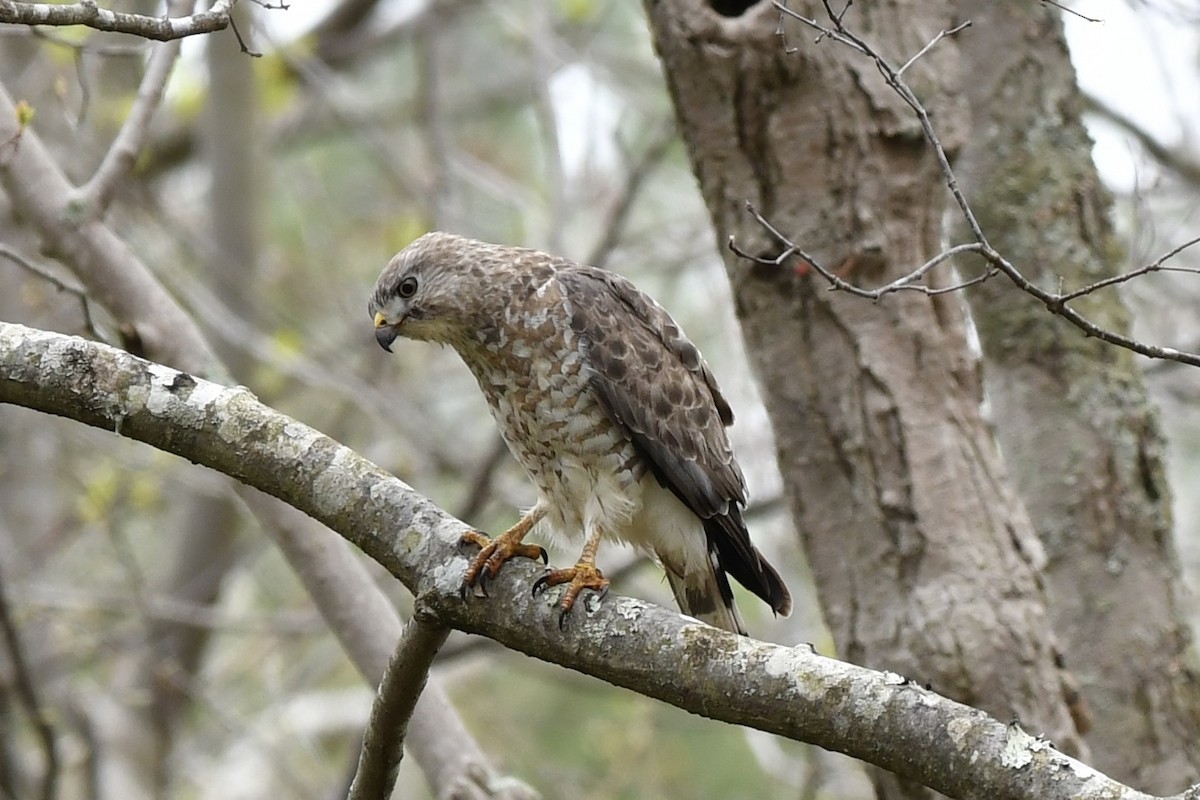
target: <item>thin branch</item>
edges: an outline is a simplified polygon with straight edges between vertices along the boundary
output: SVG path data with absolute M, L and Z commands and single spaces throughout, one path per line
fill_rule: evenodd
M 619 242 L 635 202 L 649 178 L 661 163 L 678 137 L 674 125 L 668 124 L 661 133 L 657 135 L 630 166 L 625 176 L 624 185 L 616 201 L 611 207 L 601 228 L 602 236 L 593 248 L 585 263 L 603 267 Z
M 104 216 L 120 183 L 132 170 L 146 140 L 151 119 L 161 102 L 167 82 L 180 52 L 181 41 L 175 40 L 159 45 L 150 56 L 134 102 L 119 131 L 92 177 L 74 193 L 73 204 L 90 219 L 98 219 Z
M 827 268 L 788 239 L 748 204 L 748 210 L 764 228 L 785 248 L 780 256 L 769 258 L 753 255 L 741 249 L 731 237 L 727 246 L 738 256 L 766 265 L 780 266 L 784 260 L 794 255 L 803 259 L 830 284 L 830 290 L 841 291 L 864 299 L 879 300 L 884 294 L 903 289 L 918 291 L 931 296 L 957 290 L 974 285 L 988 279 L 998 272 L 1003 273 L 1020 289 L 1041 301 L 1051 313 L 1062 317 L 1087 335 L 1151 358 L 1170 360 L 1200 367 L 1200 355 L 1171 348 L 1145 344 L 1129 337 L 1109 331 L 1094 323 L 1066 303 L 1075 295 L 1047 292 L 1028 279 L 1013 265 L 986 242 L 967 243 L 951 249 L 954 253 L 975 252 L 990 264 L 989 270 L 977 277 L 954 286 L 938 288 L 915 285 L 896 286 L 896 282 L 876 290 L 863 289 L 848 282 Z M 928 263 L 899 281 L 905 281 L 917 272 L 932 265 Z M 1176 249 L 1173 254 L 1194 243 L 1190 242 Z M 945 260 L 938 256 L 933 261 Z
M 385 800 L 391 796 L 402 758 L 407 729 L 418 699 L 426 683 L 433 660 L 449 634 L 448 628 L 417 614 L 408 622 L 380 684 L 364 734 L 357 770 L 348 794 L 348 800 Z
M 833 23 L 832 28 L 790 10 L 782 0 L 772 0 L 782 16 L 789 16 L 872 59 L 887 83 L 916 115 L 926 139 L 933 148 L 946 184 L 976 242 L 957 246 L 928 262 L 898 281 L 876 290 L 865 290 L 851 284 L 821 265 L 773 226 L 751 207 L 750 211 L 767 232 L 786 248 L 777 259 L 766 259 L 745 253 L 731 240 L 728 246 L 737 254 L 760 263 L 780 264 L 785 257 L 800 255 L 836 290 L 875 300 L 889 291 L 905 288 L 931 294 L 960 289 L 988 279 L 997 272 L 1003 273 L 1019 288 L 1042 302 L 1051 313 L 1061 317 L 1087 335 L 1151 358 L 1164 359 L 1200 367 L 1200 355 L 1171 348 L 1146 344 L 1098 326 L 1069 305 L 1070 301 L 1104 287 L 1123 282 L 1139 275 L 1163 269 L 1162 264 L 1199 240 L 1192 240 L 1169 252 L 1153 264 L 1117 277 L 1103 280 L 1073 292 L 1054 293 L 1043 290 L 1027 278 L 999 252 L 991 246 L 961 188 L 947 154 L 924 106 L 899 73 L 916 59 L 910 59 L 901 70 L 895 69 L 871 46 L 844 26 L 842 19 L 846 10 L 836 15 L 827 1 L 824 5 Z M 933 289 L 910 284 L 952 253 L 976 252 L 989 263 L 988 272 L 954 287 Z M 918 53 L 917 57 L 924 54 L 943 37 L 965 29 L 965 24 L 939 34 Z
M 218 0 L 210 10 L 176 18 L 151 16 L 114 11 L 99 7 L 94 0 L 86 0 L 73 4 L 55 4 L 20 2 L 16 0 L 0 0 L 0 23 L 32 25 L 66 26 L 81 25 L 97 30 L 129 34 L 152 40 L 166 41 L 223 30 L 231 24 L 230 12 L 237 0 Z
M 91 312 L 88 294 L 84 288 L 68 284 L 49 272 L 34 264 L 23 255 L 7 245 L 0 243 L 0 255 L 49 283 L 59 291 L 68 293 L 78 298 L 83 316 L 83 328 L 88 335 L 98 340 L 104 339 L 96 329 Z
M 76 42 L 49 29 L 34 27 L 23 28 L 0 27 L 0 36 L 12 37 L 37 38 L 70 51 L 74 63 L 76 80 L 80 94 L 79 110 L 70 122 L 78 128 L 84 124 L 91 106 L 91 84 L 92 72 L 85 63 L 84 56 L 90 54 L 115 57 L 140 56 L 151 43 L 144 41 L 122 44 L 100 43 L 91 38 Z
M 467 562 L 457 543 L 467 527 L 361 456 L 309 427 L 261 404 L 245 388 L 225 388 L 101 344 L 0 322 L 0 400 L 67 417 L 137 439 L 219 471 L 276 496 L 333 528 L 408 586 L 417 597 L 417 606 L 442 625 L 487 636 L 509 647 L 715 719 L 753 727 L 857 757 L 953 796 L 984 796 L 998 800 L 1116 798 L 1142 800 L 1149 798 L 1062 754 L 1049 743 L 931 691 L 895 673 L 873 671 L 815 654 L 809 645 L 784 648 L 715 629 L 658 606 L 611 594 L 603 603 L 576 611 L 563 631 L 556 625 L 557 590 L 535 599 L 528 592 L 539 570 L 531 563 L 510 563 L 486 600 L 462 602 L 457 591 Z
M 240 31 L 236 17 L 230 16 L 230 28 L 234 35 L 242 53 L 251 57 L 256 58 L 262 57 L 262 52 L 251 50 L 248 46 Z M 265 9 L 284 9 L 289 8 L 286 6 L 271 6 L 267 4 L 257 3 Z
M 1051 6 L 1065 13 L 1071 14 L 1085 21 L 1095 23 L 1102 23 L 1104 19 L 1091 17 L 1085 15 L 1073 8 L 1055 0 L 1041 0 L 1042 4 Z
M 841 16 L 833 17 L 836 30 L 832 30 L 791 10 L 780 0 L 773 0 L 773 4 L 781 13 L 792 17 L 869 57 L 875 64 L 887 83 L 915 113 L 926 138 L 933 148 L 948 186 L 972 234 L 980 244 L 986 245 L 986 240 L 981 227 L 961 190 L 944 148 L 923 105 L 897 72 L 877 51 L 843 25 Z M 939 42 L 946 32 L 942 31 L 934 40 Z M 961 25 L 952 30 L 962 30 L 965 26 Z M 928 45 L 921 52 L 928 52 Z
M 471 487 L 466 498 L 455 514 L 461 519 L 471 519 L 476 516 L 492 495 L 493 481 L 497 471 L 507 460 L 510 451 L 503 439 L 496 436 L 489 451 L 479 466 L 478 470 L 471 482 Z
M 40 796 L 42 800 L 53 800 L 57 795 L 60 764 L 54 728 L 39 699 L 36 685 L 17 628 L 13 621 L 6 590 L 4 576 L 0 573 L 0 630 L 7 649 L 17 695 L 32 721 L 43 756 L 44 772 Z
M 391 643 L 400 640 L 404 627 L 395 606 L 362 561 L 346 542 L 301 512 L 245 485 L 237 492 L 292 567 L 330 629 L 360 673 L 372 686 L 381 683 L 392 654 Z M 466 728 L 435 676 L 429 681 L 414 710 L 405 745 L 423 771 L 435 797 L 493 798 L 497 800 L 540 800 L 539 795 L 517 779 L 498 773 L 474 736 Z M 463 791 L 478 785 L 503 787 L 503 791 Z
M 972 21 L 968 20 L 950 29 L 945 29 L 941 31 L 920 50 L 896 71 L 896 75 L 900 76 L 914 63 L 922 57 L 931 49 L 943 39 L 956 34 L 964 30 L 972 25 Z
M 1151 263 L 1140 268 L 1136 269 L 1089 284 L 1075 291 L 1057 295 L 1058 302 L 1068 302 L 1106 287 L 1116 285 L 1141 276 L 1155 272 L 1164 271 L 1200 274 L 1200 269 L 1193 268 L 1165 266 L 1165 263 L 1200 242 L 1200 236 L 1197 236 L 1167 252 Z
M 878 300 L 889 294 L 901 291 L 914 291 L 930 296 L 943 294 L 982 282 L 996 274 L 997 270 L 989 270 L 977 277 L 949 287 L 933 287 L 917 283 L 929 272 L 942 263 L 956 256 L 970 252 L 983 253 L 983 246 L 978 243 L 961 244 L 943 251 L 913 271 L 887 284 L 874 289 L 865 289 L 846 281 L 835 272 L 823 266 L 817 259 L 800 248 L 766 220 L 751 203 L 747 203 L 746 208 L 759 224 L 766 230 L 785 248 L 779 256 L 768 258 L 753 255 L 741 249 L 731 235 L 728 248 L 737 255 L 761 264 L 779 266 L 790 257 L 797 256 L 831 284 L 830 289 L 841 291 L 866 299 Z

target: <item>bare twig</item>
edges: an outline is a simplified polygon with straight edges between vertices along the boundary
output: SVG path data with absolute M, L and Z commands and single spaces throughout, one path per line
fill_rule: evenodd
M 1152 263 L 1136 269 L 1089 284 L 1077 290 L 1057 295 L 1059 300 L 1065 303 L 1104 288 L 1122 283 L 1137 277 L 1159 271 L 1180 272 L 1195 274 L 1200 274 L 1200 269 L 1195 268 L 1177 267 L 1166 266 L 1165 263 L 1200 242 L 1200 235 L 1174 248 L 1161 256 Z
M 830 289 L 841 291 L 866 299 L 878 300 L 889 294 L 900 291 L 913 291 L 932 296 L 960 290 L 965 287 L 983 282 L 996 274 L 999 270 L 991 269 L 972 279 L 948 287 L 933 287 L 918 283 L 932 269 L 955 256 L 970 252 L 983 253 L 983 246 L 978 243 L 966 243 L 947 249 L 906 275 L 876 289 L 866 289 L 850 283 L 823 265 L 814 257 L 801 249 L 766 220 L 751 203 L 747 203 L 747 209 L 764 228 L 785 248 L 781 254 L 773 258 L 766 258 L 748 253 L 739 247 L 731 236 L 727 246 L 738 256 L 763 264 L 779 266 L 790 257 L 798 256 L 831 284 Z
M 221 31 L 231 24 L 230 12 L 237 0 L 218 0 L 210 10 L 181 17 L 160 17 L 114 11 L 99 7 L 94 0 L 85 0 L 72 4 L 31 3 L 14 0 L 0 0 L 0 23 L 32 25 L 66 26 L 81 25 L 97 30 L 124 33 L 158 41 L 169 41 L 189 36 Z
M 80 93 L 79 109 L 71 123 L 78 127 L 84 123 L 91 105 L 91 73 L 84 61 L 85 55 L 111 56 L 116 57 L 137 56 L 143 53 L 149 45 L 148 40 L 122 44 L 100 43 L 90 38 L 80 41 L 75 41 L 59 34 L 51 29 L 35 27 L 22 28 L 10 27 L 0 27 L 0 36 L 8 37 L 37 38 L 70 51 L 74 61 L 76 79 Z
M 752 206 L 748 208 L 756 219 L 785 249 L 781 255 L 773 258 L 755 256 L 739 248 L 731 238 L 727 246 L 738 255 L 763 264 L 778 266 L 789 257 L 796 255 L 808 262 L 814 270 L 829 282 L 831 290 L 841 291 L 867 299 L 878 300 L 885 294 L 904 289 L 919 291 L 930 296 L 959 290 L 986 280 L 998 272 L 1004 273 L 1017 287 L 1041 301 L 1051 313 L 1062 317 L 1090 336 L 1148 357 L 1175 361 L 1200 367 L 1200 355 L 1171 348 L 1147 344 L 1100 327 L 1068 305 L 1068 301 L 1077 297 L 1080 293 L 1055 293 L 1045 291 L 1031 281 L 989 244 L 985 242 L 967 243 L 951 249 L 955 253 L 975 252 L 989 263 L 990 267 L 984 274 L 954 286 L 934 288 L 918 285 L 895 285 L 913 278 L 911 277 L 934 264 L 928 263 L 898 281 L 876 290 L 866 290 L 849 283 L 820 264 L 818 260 L 806 253 L 764 219 Z M 1195 243 L 1193 240 L 1169 254 L 1164 259 Z M 942 260 L 940 256 L 933 260 L 938 263 Z M 1142 268 L 1145 273 L 1155 269 Z M 1093 284 L 1090 290 L 1100 287 Z
M 248 46 L 239 29 L 236 17 L 231 16 L 229 26 L 235 37 L 242 53 L 254 58 L 261 58 L 262 52 L 251 50 Z M 270 6 L 269 4 L 257 3 L 262 7 L 266 9 L 286 9 L 288 6 Z
M 391 794 L 402 758 L 406 731 L 418 698 L 426 683 L 432 662 L 449 634 L 449 628 L 416 615 L 408 622 L 380 684 L 364 735 L 356 773 L 348 794 L 348 800 L 386 800 Z
M 1051 0 L 1041 0 L 1042 4 L 1056 8 L 1065 13 L 1071 14 L 1085 21 L 1095 23 L 1104 22 L 1099 18 L 1090 17 L 1083 14 L 1077 10 L 1065 4 Z
M 91 313 L 88 293 L 81 287 L 67 284 L 51 273 L 34 264 L 19 252 L 0 242 L 0 257 L 4 257 L 52 285 L 59 291 L 68 293 L 78 298 L 80 303 L 83 319 L 84 331 L 90 336 L 96 339 L 102 339 L 95 326 Z
M 972 25 L 972 21 L 968 20 L 950 29 L 942 30 L 920 50 L 896 71 L 896 75 L 900 76 L 913 64 L 944 38 L 954 35 L 964 30 Z
M 1003 273 L 1021 290 L 1041 301 L 1051 313 L 1061 317 L 1090 336 L 1148 357 L 1200 366 L 1200 354 L 1143 343 L 1095 324 L 1069 305 L 1071 301 L 1098 290 L 1155 271 L 1185 269 L 1164 267 L 1165 262 L 1200 241 L 1200 236 L 1172 250 L 1151 265 L 1068 292 L 1049 292 L 1038 286 L 1023 275 L 1017 267 L 991 246 L 961 188 L 946 152 L 925 107 L 904 80 L 901 73 L 943 38 L 963 30 L 969 22 L 941 32 L 898 70 L 890 65 L 871 45 L 846 28 L 843 22 L 845 10 L 835 13 L 828 2 L 823 3 L 833 27 L 794 12 L 781 0 L 772 0 L 782 16 L 792 17 L 820 33 L 863 54 L 872 60 L 887 83 L 916 115 L 925 137 L 933 149 L 946 183 L 975 241 L 951 248 L 902 278 L 878 289 L 866 290 L 851 284 L 823 266 L 769 223 L 753 207 L 749 209 L 759 223 L 785 250 L 772 260 L 743 252 L 731 239 L 729 246 L 738 255 L 762 263 L 779 265 L 793 255 L 803 258 L 836 290 L 873 300 L 893 291 L 908 289 L 932 295 L 961 289 L 986 280 L 998 272 Z M 988 263 L 989 269 L 981 275 L 955 286 L 932 288 L 915 283 L 931 269 L 954 255 L 974 251 Z

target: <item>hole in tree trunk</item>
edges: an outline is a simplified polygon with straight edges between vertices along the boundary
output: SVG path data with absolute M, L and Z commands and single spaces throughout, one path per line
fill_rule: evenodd
M 756 4 L 756 2 L 744 0 L 710 0 L 710 4 L 713 10 L 719 14 L 726 17 L 737 17 L 742 15 L 750 8 Z

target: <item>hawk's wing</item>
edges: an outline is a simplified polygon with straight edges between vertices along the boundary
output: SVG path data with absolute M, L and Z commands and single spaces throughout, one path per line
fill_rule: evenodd
M 703 521 L 711 550 L 715 548 L 722 568 L 784 615 L 790 610 L 790 597 L 779 576 L 752 544 L 740 511 L 746 500 L 745 482 L 724 429 L 733 422 L 732 412 L 699 352 L 664 309 L 624 278 L 599 269 L 574 265 L 557 271 L 572 307 L 571 329 L 585 340 L 591 384 L 610 416 L 630 437 L 659 482 L 666 487 Z

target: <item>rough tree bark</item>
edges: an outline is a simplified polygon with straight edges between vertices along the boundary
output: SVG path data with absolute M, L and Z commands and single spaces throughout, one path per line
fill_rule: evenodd
M 1003 465 L 979 409 L 981 393 L 959 298 L 901 293 L 876 304 L 830 292 L 801 270 L 755 266 L 729 253 L 725 257 L 743 330 L 775 432 L 780 464 L 793 513 L 839 653 L 851 661 L 898 672 L 1002 717 L 1016 715 L 1070 751 L 1082 748 L 1066 703 L 1040 581 L 1042 551 L 1026 514 L 1009 488 Z M 827 266 L 839 265 L 859 283 L 887 282 L 938 253 L 946 187 L 915 120 L 864 55 L 795 26 L 781 42 L 779 12 L 767 1 L 752 5 L 660 0 L 645 5 L 692 163 L 722 247 L 731 235 L 748 251 L 773 255 L 771 241 L 745 211 L 747 201 Z M 947 5 L 893 1 L 851 6 L 847 21 L 897 63 L 904 63 L 948 26 Z M 935 112 L 949 145 L 963 138 L 963 110 L 951 103 L 958 71 L 953 45 L 946 40 L 914 64 L 905 75 Z M 876 775 L 881 796 L 923 794 Z M 808 3 L 809 17 L 823 13 L 819 3 Z
M 1163 438 L 1133 354 L 1084 337 L 1000 278 L 967 293 L 987 361 L 985 380 L 999 440 L 1046 549 L 1051 618 L 1094 724 L 1087 737 L 1095 765 L 1146 791 L 1167 792 L 1196 781 L 1200 769 L 1200 685 L 1189 630 L 1179 611 L 1180 577 L 1172 539 L 1169 490 L 1163 470 Z M 957 172 L 990 242 L 1044 288 L 1078 288 L 1121 272 L 1127 265 L 1110 225 L 1111 199 L 1103 189 L 1091 158 L 1091 142 L 1079 118 L 1083 105 L 1065 43 L 1059 11 L 1043 5 L 966 0 L 957 11 L 974 22 L 961 50 L 968 73 L 976 77 L 964 85 L 975 123 Z M 1118 292 L 1109 289 L 1078 302 L 1088 317 L 1109 329 L 1129 334 L 1129 315 Z

